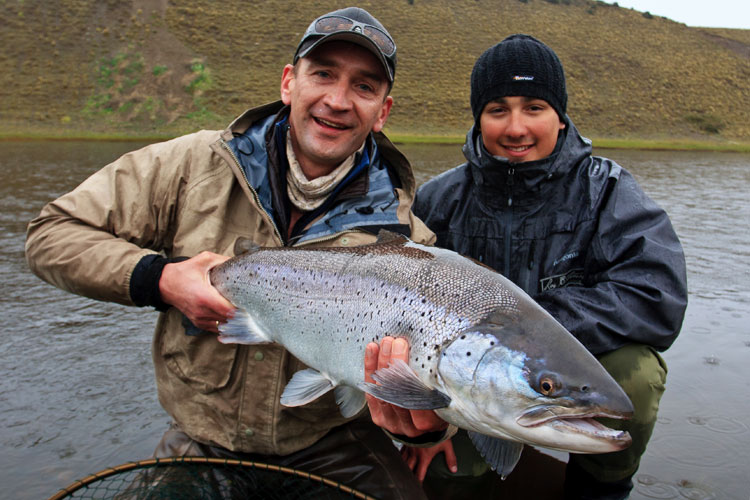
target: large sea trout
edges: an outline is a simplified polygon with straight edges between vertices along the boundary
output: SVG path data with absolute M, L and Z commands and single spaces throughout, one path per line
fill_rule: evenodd
M 507 476 L 518 460 L 524 443 L 577 453 L 600 453 L 620 450 L 630 445 L 630 435 L 600 425 L 593 417 L 629 418 L 633 407 L 625 394 L 594 357 L 564 328 L 517 286 L 495 271 L 451 251 L 419 245 L 393 233 L 381 232 L 377 243 L 358 247 L 314 249 L 254 248 L 210 270 L 210 282 L 239 309 L 233 319 L 221 327 L 221 342 L 249 344 L 278 342 L 309 367 L 295 374 L 280 397 L 283 406 L 301 406 L 334 389 L 343 415 L 355 416 L 365 405 L 363 390 L 381 399 L 408 409 L 433 409 L 445 420 L 467 431 L 483 457 L 499 473 Z M 405 337 L 410 344 L 409 363 L 398 362 L 375 373 L 377 385 L 364 383 L 364 354 L 366 345 L 388 336 Z

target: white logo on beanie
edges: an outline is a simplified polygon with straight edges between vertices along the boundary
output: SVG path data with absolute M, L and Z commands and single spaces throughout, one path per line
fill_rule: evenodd
M 513 77 L 513 80 L 520 81 L 518 80 L 530 81 L 534 80 L 534 76 L 525 76 L 517 75 Z

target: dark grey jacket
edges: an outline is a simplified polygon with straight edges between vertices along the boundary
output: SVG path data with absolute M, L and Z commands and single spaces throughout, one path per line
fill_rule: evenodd
M 468 162 L 430 180 L 418 189 L 414 211 L 437 235 L 437 245 L 477 259 L 502 273 L 526 291 L 567 328 L 594 354 L 609 352 L 631 342 L 647 344 L 659 350 L 667 349 L 679 333 L 687 303 L 686 271 L 683 250 L 666 213 L 644 193 L 630 173 L 611 160 L 592 156 L 591 143 L 580 135 L 568 118 L 566 128 L 553 154 L 543 160 L 512 164 L 487 152 L 478 133 L 470 129 L 463 151 Z

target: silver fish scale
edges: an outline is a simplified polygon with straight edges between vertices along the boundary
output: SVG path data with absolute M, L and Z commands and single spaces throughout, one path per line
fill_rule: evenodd
M 376 245 L 346 249 L 307 250 L 265 249 L 230 260 L 212 273 L 212 283 L 237 306 L 245 308 L 269 337 L 279 342 L 305 363 L 314 366 L 334 379 L 355 384 L 362 379 L 362 357 L 366 344 L 388 335 L 406 337 L 410 343 L 410 364 L 425 382 L 434 373 L 438 352 L 444 343 L 456 337 L 457 333 L 479 322 L 494 311 L 501 310 L 512 315 L 517 301 L 498 273 L 450 252 L 409 243 L 405 245 Z M 331 359 L 329 366 L 321 366 L 320 359 Z

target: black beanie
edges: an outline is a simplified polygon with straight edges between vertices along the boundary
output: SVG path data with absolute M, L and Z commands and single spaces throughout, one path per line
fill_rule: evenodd
M 521 96 L 543 99 L 553 107 L 562 121 L 566 114 L 567 96 L 564 72 L 560 61 L 554 51 L 540 41 L 531 36 L 522 34 L 513 34 L 484 52 L 475 63 L 471 76 L 471 106 L 476 125 L 479 124 L 479 118 L 487 103 L 506 96 Z

